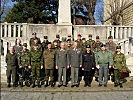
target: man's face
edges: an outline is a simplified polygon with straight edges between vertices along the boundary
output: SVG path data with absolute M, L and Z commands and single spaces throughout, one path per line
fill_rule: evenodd
M 52 48 L 52 44 L 48 44 L 48 49 L 51 49 Z
M 116 49 L 117 52 L 120 52 L 122 50 L 120 49 Z
M 78 36 L 78 40 L 82 39 L 81 38 L 81 36 Z
M 18 38 L 17 43 L 18 46 L 21 42 Z
M 71 37 L 68 37 L 68 39 L 71 39 Z
M 87 40 L 82 40 L 83 43 L 87 42 L 85 41 Z
M 54 46 L 57 46 L 59 44 L 56 42 L 54 42 Z
M 35 38 L 36 36 L 36 34 L 33 34 L 32 37 Z
M 63 44 L 65 43 L 61 44 L 61 48 L 64 49 L 65 48 L 65 44 Z
M 61 38 L 56 38 L 56 40 L 59 40 Z
M 88 37 L 90 41 L 91 39 L 92 41 L 92 37 Z
M 101 39 L 96 39 L 96 42 L 99 42 L 100 40 Z
M 106 47 L 101 47 L 101 50 L 104 51 L 106 50 Z
M 14 51 L 14 47 L 10 47 L 9 49 L 10 53 L 13 53 Z
M 112 42 L 114 40 L 112 39 L 108 39 L 108 42 Z
M 71 45 L 71 42 L 69 41 L 68 40 L 67 45 Z
M 90 48 L 86 48 L 86 51 L 90 51 L 91 49 Z
M 73 47 L 76 48 L 78 47 L 78 43 L 76 42 L 75 41 Z

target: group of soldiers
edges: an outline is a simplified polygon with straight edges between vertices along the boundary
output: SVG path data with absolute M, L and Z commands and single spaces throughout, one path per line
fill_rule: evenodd
M 60 41 L 60 36 L 56 34 L 56 39 L 52 42 L 48 42 L 48 36 L 44 36 L 44 40 L 41 44 L 40 38 L 38 38 L 36 33 L 32 33 L 32 37 L 29 42 L 30 48 L 30 50 L 27 49 L 27 42 L 22 45 L 21 44 L 21 40 L 17 38 L 15 46 L 13 46 L 9 48 L 9 52 L 6 56 L 7 70 L 7 79 L 8 87 L 11 87 L 11 75 L 12 77 L 13 87 L 17 87 L 19 84 L 22 88 L 24 84 L 29 87 L 33 87 L 33 89 L 36 85 L 40 88 L 43 84 L 46 87 L 50 85 L 53 87 L 55 86 L 57 81 L 59 82 L 58 87 L 62 86 L 67 87 L 68 82 L 71 80 L 71 87 L 79 87 L 82 76 L 84 76 L 85 85 L 84 83 L 85 88 L 87 86 L 91 87 L 91 84 L 94 76 L 95 76 L 95 80 L 99 83 L 98 85 L 99 87 L 103 85 L 107 88 L 107 83 L 110 75 L 111 77 L 112 75 L 112 81 L 114 82 L 114 86 L 116 87 L 118 86 L 123 87 L 122 82 L 120 77 L 121 69 L 126 66 L 126 61 L 125 57 L 123 53 L 121 53 L 121 46 L 117 46 L 113 41 L 113 37 L 111 36 L 108 37 L 108 42 L 105 44 L 102 43 L 99 36 L 96 36 L 96 40 L 95 42 L 92 38 L 92 34 L 88 34 L 88 41 L 79 34 L 78 34 L 77 38 L 78 37 L 76 41 L 72 41 L 71 34 L 70 36 L 69 34 L 67 39 L 62 39 L 62 41 Z

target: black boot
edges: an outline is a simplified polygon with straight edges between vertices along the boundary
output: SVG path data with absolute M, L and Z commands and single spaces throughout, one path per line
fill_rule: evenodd
M 115 82 L 114 87 L 117 87 L 118 85 L 118 83 L 116 83 Z
M 119 84 L 120 88 L 124 88 L 123 87 L 122 83 Z
M 45 87 L 48 87 L 48 81 L 46 81 Z
M 41 87 L 40 82 L 37 82 L 38 89 L 39 88 Z
M 20 82 L 20 87 L 23 87 L 23 82 Z
M 35 86 L 35 82 L 32 83 L 32 88 L 36 87 Z

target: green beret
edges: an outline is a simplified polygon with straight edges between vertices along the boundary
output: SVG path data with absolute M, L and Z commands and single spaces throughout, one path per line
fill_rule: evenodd
M 96 39 L 99 39 L 99 36 L 96 36 Z
M 108 39 L 113 39 L 113 37 L 111 36 L 109 36 Z
M 82 38 L 82 40 L 87 40 L 84 38 Z
M 92 37 L 92 34 L 87 35 L 90 37 Z
M 26 47 L 27 47 L 27 43 L 23 43 L 23 46 Z
M 115 47 L 117 48 L 115 49 L 121 49 L 121 46 L 119 45 Z

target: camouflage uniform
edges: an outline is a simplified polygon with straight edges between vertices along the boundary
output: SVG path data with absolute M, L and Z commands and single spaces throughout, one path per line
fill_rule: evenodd
M 37 38 L 30 38 L 30 42 L 29 42 L 31 49 L 32 47 L 35 43 L 34 40 L 37 39 L 38 40 L 38 44 L 41 44 L 40 38 L 36 37 Z
M 87 45 L 90 45 L 91 46 L 91 50 L 94 51 L 94 47 L 95 41 L 93 40 L 87 40 Z
M 122 85 L 123 79 L 120 78 L 120 74 L 123 67 L 126 67 L 126 59 L 124 54 L 122 53 L 118 54 L 116 52 L 113 56 L 113 60 L 114 70 L 114 82 L 116 86 L 121 83 Z M 117 48 L 119 48 L 118 46 Z
M 80 40 L 76 40 L 74 41 L 78 43 L 78 47 L 82 49 L 82 45 L 83 45 L 81 38 Z
M 28 49 L 27 49 L 24 51 L 23 49 L 20 55 L 19 62 L 19 66 L 22 66 L 22 68 L 19 68 L 19 81 L 22 86 L 23 84 L 24 79 L 25 81 L 25 85 L 29 86 L 30 84 L 30 79 L 31 71 L 28 67 L 30 64 L 30 56 L 29 55 L 30 53 Z
M 40 82 L 40 73 L 41 65 L 43 65 L 42 53 L 42 49 L 40 45 L 41 44 L 36 44 L 33 46 L 38 46 L 38 49 L 37 50 L 31 49 L 30 54 L 30 58 L 32 73 L 32 79 L 33 85 L 35 85 L 35 81 L 37 77 L 37 82 L 39 86 Z

